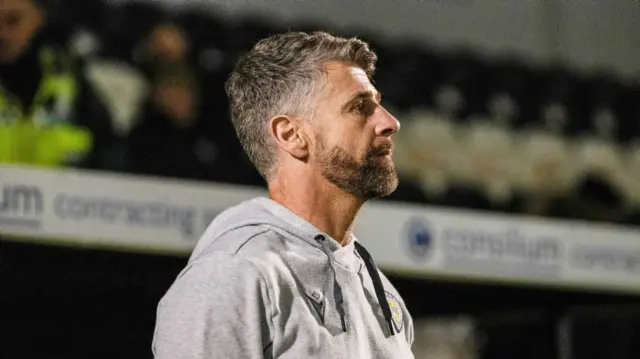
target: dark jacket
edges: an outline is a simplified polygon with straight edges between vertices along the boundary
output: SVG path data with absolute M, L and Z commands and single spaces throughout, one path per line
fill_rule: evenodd
M 54 165 L 69 165 L 90 168 L 103 168 L 112 169 L 119 160 L 114 158 L 114 149 L 118 144 L 118 140 L 114 133 L 110 116 L 102 101 L 97 96 L 82 70 L 83 63 L 72 56 L 64 49 L 47 41 L 44 36 L 38 36 L 27 50 L 13 63 L 0 66 L 0 81 L 1 87 L 0 96 L 16 104 L 24 115 L 20 118 L 13 118 L 9 115 L 0 118 L 0 124 L 7 124 L 16 121 L 34 121 L 32 114 L 36 108 L 42 114 L 37 126 L 49 126 L 64 125 L 68 127 L 76 127 L 86 132 L 91 141 L 87 150 L 53 164 Z M 59 111 L 57 106 L 68 93 L 52 91 L 48 96 L 40 97 L 43 82 L 53 74 L 63 74 L 64 78 L 70 79 L 76 91 L 70 91 L 71 107 L 64 111 Z
M 138 124 L 132 131 L 128 139 L 128 170 L 133 173 L 149 175 L 252 185 L 263 186 L 263 181 L 250 163 L 240 146 L 232 127 L 228 124 L 223 111 L 219 114 L 212 114 L 211 117 L 218 116 L 223 118 L 209 118 L 205 116 L 197 120 L 195 125 L 188 128 L 179 128 L 172 120 L 149 103 L 145 108 L 144 115 Z

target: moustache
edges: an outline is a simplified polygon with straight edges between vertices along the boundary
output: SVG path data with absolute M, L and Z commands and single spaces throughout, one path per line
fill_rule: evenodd
M 381 155 L 385 155 L 393 152 L 394 146 L 392 142 L 387 142 L 380 145 L 371 148 L 368 152 L 368 157 L 373 157 Z

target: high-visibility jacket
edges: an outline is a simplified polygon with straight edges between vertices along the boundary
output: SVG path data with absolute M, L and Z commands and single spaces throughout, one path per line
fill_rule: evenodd
M 59 166 L 74 162 L 86 156 L 92 147 L 92 135 L 90 131 L 73 123 L 73 112 L 79 89 L 78 80 L 69 64 L 62 60 L 60 55 L 49 49 L 45 49 L 40 52 L 40 63 L 43 75 L 35 96 L 30 107 L 25 110 L 16 98 L 0 84 L 0 163 L 25 164 L 43 166 Z

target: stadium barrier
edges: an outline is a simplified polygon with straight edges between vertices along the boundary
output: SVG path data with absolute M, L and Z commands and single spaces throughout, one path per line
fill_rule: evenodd
M 640 232 L 638 228 L 450 209 L 390 202 L 372 201 L 363 208 L 355 227 L 356 236 L 366 245 L 382 268 L 403 275 L 441 278 L 459 281 L 473 281 L 554 286 L 584 290 L 640 293 Z M 239 186 L 143 177 L 110 173 L 80 171 L 71 169 L 58 170 L 2 165 L 0 169 L 0 236 L 15 240 L 175 255 L 188 255 L 212 219 L 223 210 L 249 198 L 268 195 L 263 189 Z

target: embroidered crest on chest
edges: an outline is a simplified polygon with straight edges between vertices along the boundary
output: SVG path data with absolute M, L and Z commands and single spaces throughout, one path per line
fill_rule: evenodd
M 397 332 L 401 331 L 403 327 L 403 321 L 404 321 L 402 308 L 399 302 L 395 297 L 395 296 L 387 291 L 385 291 L 387 300 L 390 308 L 391 309 L 392 319 L 395 328 Z

